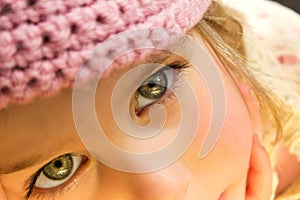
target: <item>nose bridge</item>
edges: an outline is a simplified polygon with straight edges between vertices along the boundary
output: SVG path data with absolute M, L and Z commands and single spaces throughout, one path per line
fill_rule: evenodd
M 0 179 L 0 200 L 7 200 L 7 199 L 4 189 L 2 185 L 2 184 Z
M 175 200 L 184 198 L 184 196 L 190 183 L 192 179 L 191 173 L 185 165 L 182 162 L 178 161 L 167 167 L 158 171 L 147 174 L 141 174 L 130 180 L 133 187 L 133 192 L 136 199 L 150 200 L 151 199 L 170 199 L 170 198 Z

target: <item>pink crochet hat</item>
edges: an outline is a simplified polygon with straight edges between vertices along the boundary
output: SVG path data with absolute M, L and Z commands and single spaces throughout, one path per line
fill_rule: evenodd
M 31 101 L 34 97 L 52 94 L 63 88 L 72 86 L 78 69 L 89 52 L 95 48 L 97 44 L 105 42 L 109 38 L 120 32 L 137 28 L 152 28 L 157 27 L 184 33 L 200 20 L 210 4 L 212 0 L 111 0 L 16 0 L 0 0 L 0 109 L 4 108 L 11 103 L 26 103 Z M 146 38 L 137 38 L 138 41 Z

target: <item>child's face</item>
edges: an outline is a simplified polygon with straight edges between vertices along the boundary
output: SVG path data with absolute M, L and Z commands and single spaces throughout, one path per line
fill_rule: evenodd
M 91 156 L 82 143 L 75 129 L 72 113 L 72 90 L 64 91 L 52 98 L 36 101 L 32 104 L 24 106 L 13 106 L 6 110 L 0 112 L 0 175 L 0 181 L 8 199 L 19 200 L 30 194 L 30 199 L 61 199 L 65 200 L 82 199 L 102 199 L 147 200 L 184 199 L 188 200 L 201 199 L 219 200 L 223 193 L 226 199 L 235 200 L 244 199 L 247 179 L 253 134 L 253 126 L 247 106 L 236 84 L 230 76 L 224 71 L 223 66 L 219 63 L 219 69 L 222 75 L 226 96 L 226 118 L 220 138 L 212 151 L 203 159 L 198 158 L 199 151 L 209 127 L 212 108 L 209 92 L 202 77 L 201 77 L 192 66 L 182 70 L 181 76 L 185 77 L 191 85 L 196 95 L 200 113 L 199 125 L 196 136 L 191 146 L 180 159 L 164 169 L 152 173 L 142 174 L 133 174 L 116 171 L 102 164 Z M 180 122 L 180 107 L 175 97 L 171 98 L 166 94 L 157 102 L 164 106 L 167 113 L 167 120 L 163 132 L 150 141 L 140 141 L 130 140 L 115 126 L 110 106 L 110 97 L 115 83 L 129 68 L 116 71 L 106 79 L 102 79 L 102 85 L 97 89 L 96 108 L 98 118 L 104 131 L 112 142 L 130 151 L 153 150 L 160 148 L 172 140 Z M 133 111 L 133 119 L 140 125 L 148 123 L 147 109 L 152 106 L 140 99 L 143 110 L 137 117 Z M 180 82 L 174 83 L 181 77 L 166 81 L 173 82 L 180 91 Z M 159 69 L 160 73 L 155 75 L 168 79 L 169 75 L 165 76 L 161 73 L 169 73 Z M 136 94 L 144 92 L 138 89 Z

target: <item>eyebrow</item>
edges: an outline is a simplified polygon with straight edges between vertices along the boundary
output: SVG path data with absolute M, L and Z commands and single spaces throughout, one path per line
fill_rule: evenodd
M 163 63 L 171 57 L 174 56 L 172 53 L 165 50 L 157 50 L 148 54 L 142 59 L 138 59 L 131 62 L 127 64 L 126 63 L 124 68 L 122 68 L 114 67 L 108 71 L 108 72 L 106 76 L 108 77 L 115 72 L 122 70 L 125 68 L 131 69 L 132 68 L 138 67 L 140 65 L 152 63 L 156 64 L 159 63 L 159 64 Z
M 45 155 L 39 154 L 33 155 L 28 158 L 18 161 L 7 164 L 2 165 L 1 163 L 0 166 L 0 175 L 5 175 L 13 173 L 24 170 L 31 167 L 39 165 L 44 165 L 49 162 L 49 157 L 50 159 L 53 157 L 53 153 L 48 153 L 50 154 L 43 154 Z

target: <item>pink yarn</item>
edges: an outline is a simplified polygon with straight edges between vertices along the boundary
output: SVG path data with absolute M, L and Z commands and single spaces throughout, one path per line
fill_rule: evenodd
M 118 33 L 136 28 L 158 27 L 180 32 L 185 32 L 199 21 L 211 2 L 210 0 L 99 0 L 0 0 L 0 109 L 4 108 L 10 103 L 26 103 L 31 101 L 34 97 L 52 94 L 63 88 L 72 86 L 77 70 L 89 52 L 98 44 Z M 135 42 L 139 42 L 139 38 L 135 38 Z M 146 38 L 140 38 L 142 42 Z

